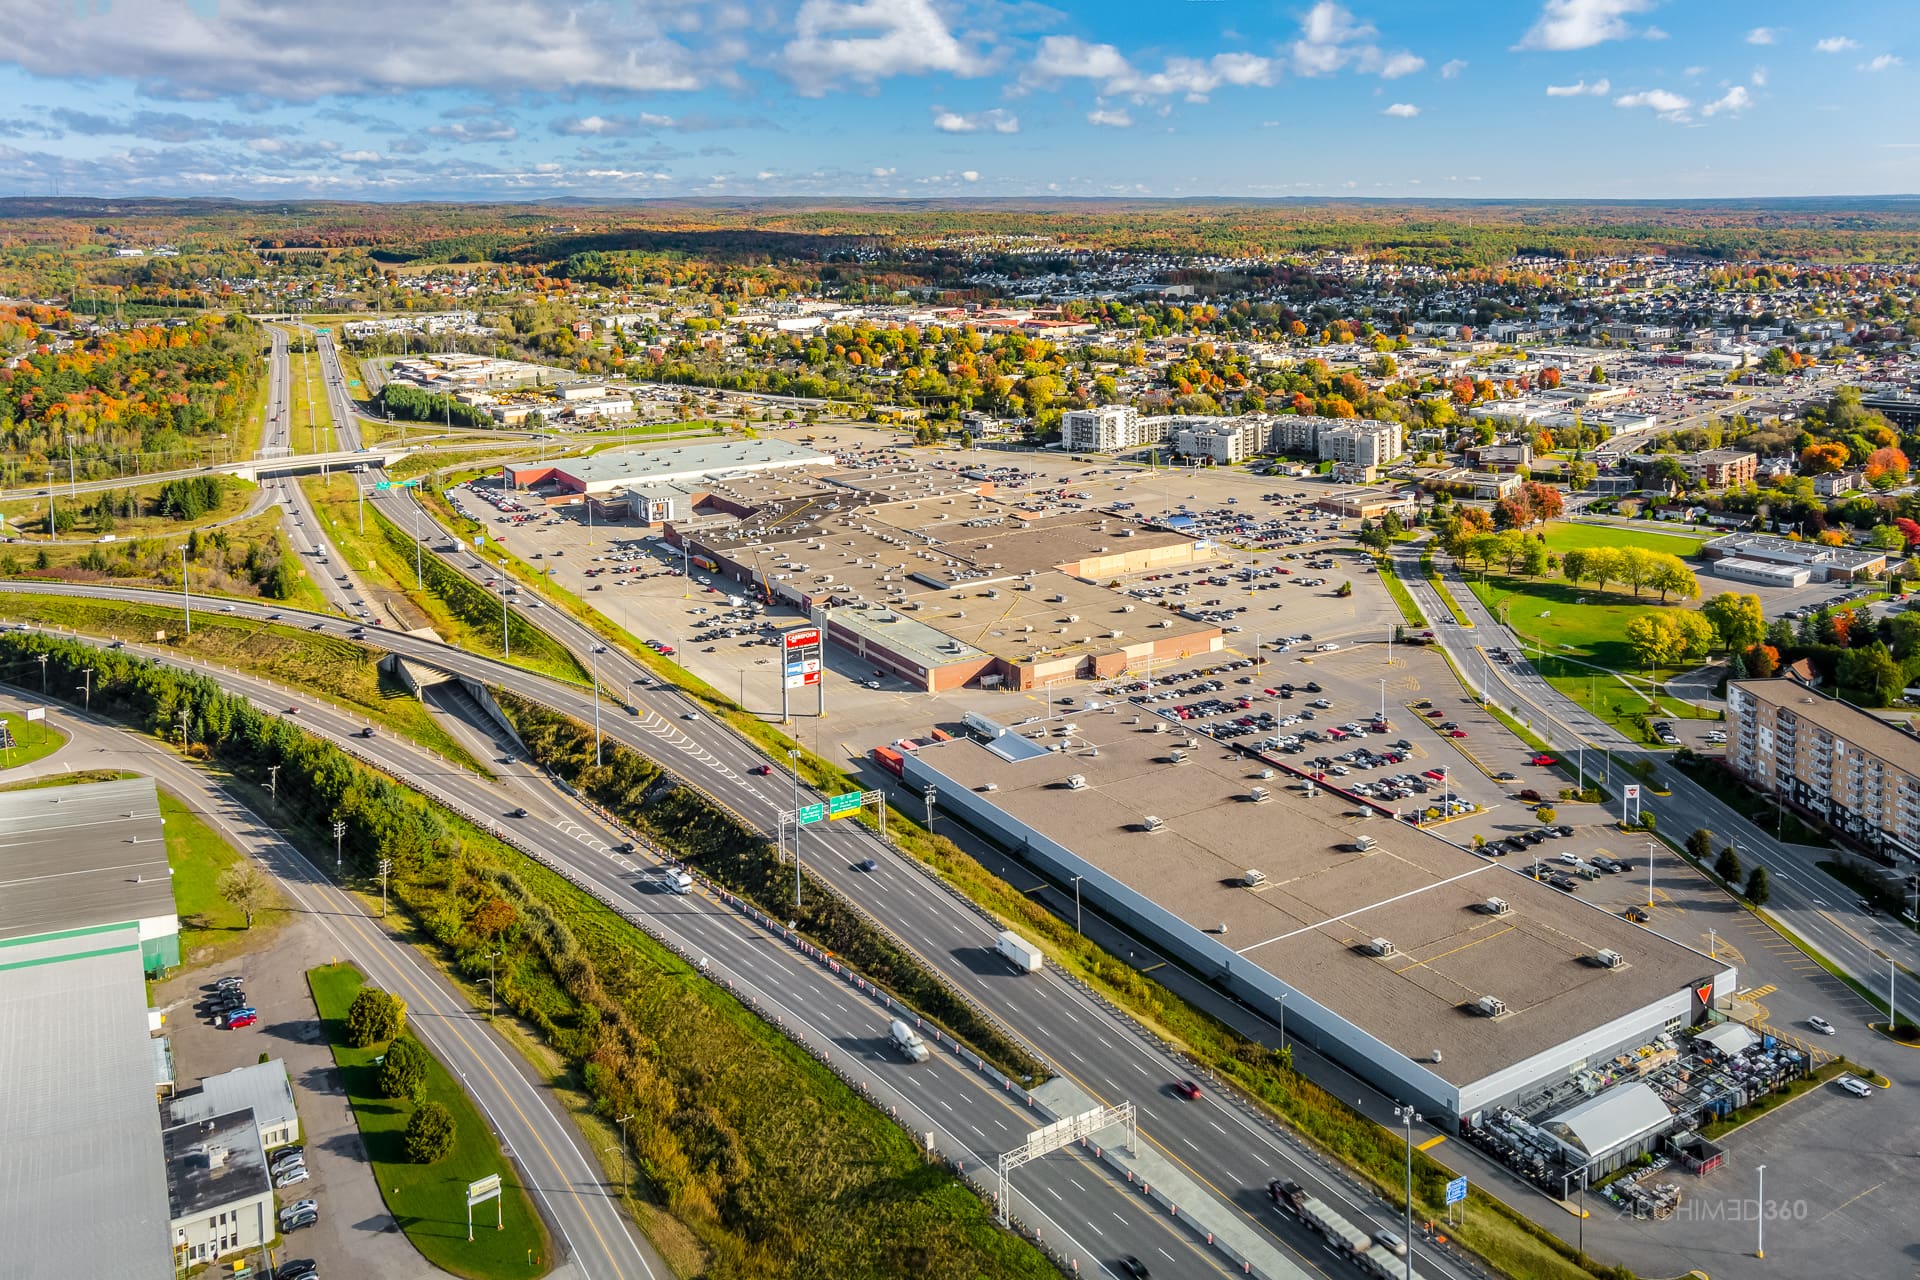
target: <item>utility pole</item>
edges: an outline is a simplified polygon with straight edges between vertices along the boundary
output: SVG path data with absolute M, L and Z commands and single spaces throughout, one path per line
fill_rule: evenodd
M 45 653 L 37 654 L 37 659 L 41 668 L 43 688 L 43 698 L 47 693 L 47 666 L 49 659 L 49 655 Z
M 343 863 L 342 849 L 344 834 L 346 830 L 345 821 L 336 819 L 332 825 L 332 831 L 336 844 L 336 873 L 340 873 Z
M 595 644 L 590 653 L 592 668 L 594 740 L 595 744 L 595 767 L 602 765 L 602 738 L 600 724 L 600 709 L 599 686 L 597 674 L 597 659 L 599 654 L 605 650 L 607 646 L 603 644 Z
M 1412 1249 L 1413 1234 L 1411 1223 L 1412 1199 L 1412 1178 L 1411 1155 L 1413 1148 L 1411 1140 L 1411 1125 L 1420 1118 L 1419 1113 L 1410 1105 L 1393 1107 L 1394 1116 L 1403 1120 L 1405 1135 L 1406 1173 L 1405 1230 L 1404 1239 L 1407 1250 L 1405 1257 L 1406 1267 L 1406 1280 L 1413 1280 L 1412 1261 Z
M 185 614 L 185 626 L 186 634 L 191 635 L 191 605 L 187 558 L 188 550 L 184 543 L 179 549 L 182 567 L 182 580 L 183 606 Z
M 387 887 L 388 879 L 392 866 L 392 860 L 388 858 L 381 858 L 378 863 L 378 868 L 381 880 L 382 906 L 382 919 L 386 916 L 388 911 L 387 894 Z
M 489 988 L 489 1020 L 493 1019 L 496 1015 L 495 961 L 502 954 L 497 950 L 493 950 L 488 953 L 489 967 L 489 975 L 487 980 Z
M 627 1162 L 628 1139 L 626 1125 L 635 1117 L 632 1113 L 616 1118 L 616 1123 L 619 1127 L 621 1136 L 622 1168 L 622 1185 L 623 1195 L 628 1184 L 629 1178 Z
M 89 667 L 82 670 L 85 678 L 84 691 L 85 701 L 83 709 L 90 713 L 91 677 L 94 668 Z
M 795 874 L 794 887 L 794 904 L 797 916 L 801 898 L 801 869 L 800 846 L 801 825 L 799 807 L 799 782 L 797 765 L 798 749 L 789 749 L 787 753 L 790 763 L 790 768 L 794 829 L 793 849 Z
M 269 767 L 269 790 L 275 807 L 277 810 L 277 776 L 281 766 L 277 764 Z
M 183 752 L 188 744 L 188 727 L 190 708 L 184 707 L 180 710 L 177 722 L 181 730 L 181 741 Z

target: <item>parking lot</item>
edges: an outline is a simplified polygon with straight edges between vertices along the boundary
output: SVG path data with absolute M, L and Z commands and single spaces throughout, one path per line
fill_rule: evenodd
M 276 1192 L 280 1209 L 311 1200 L 316 1218 L 311 1225 L 286 1231 L 276 1255 L 283 1275 L 290 1261 L 313 1261 L 322 1275 L 375 1275 L 410 1280 L 437 1275 L 393 1224 L 376 1186 L 304 979 L 307 968 L 333 961 L 317 929 L 296 915 L 259 950 L 220 962 L 217 968 L 184 971 L 154 985 L 153 1002 L 167 1010 L 165 1028 L 172 1042 L 180 1092 L 196 1087 L 201 1078 L 256 1063 L 263 1053 L 285 1061 L 301 1123 L 300 1152 L 309 1176 Z M 229 1030 L 217 1015 L 218 979 L 237 976 L 258 1021 Z

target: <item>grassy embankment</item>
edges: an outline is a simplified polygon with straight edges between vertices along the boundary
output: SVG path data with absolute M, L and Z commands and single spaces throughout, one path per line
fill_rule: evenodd
M 196 609 L 192 636 L 184 635 L 181 611 L 167 606 L 0 592 L 0 613 L 9 619 L 69 628 L 84 634 L 151 643 L 155 633 L 165 631 L 170 651 L 236 669 L 298 689 L 300 699 L 322 698 L 477 773 L 484 767 L 440 726 L 402 685 L 376 668 L 381 653 L 342 638 L 287 627 L 232 620 Z M 29 690 L 34 687 L 33 673 L 15 673 L 9 677 Z
M 414 587 L 416 562 L 414 534 L 393 524 L 370 502 L 366 505 L 364 534 L 360 527 L 360 504 L 355 495 L 359 476 L 337 474 L 324 481 L 312 476 L 300 482 L 333 544 L 374 594 L 402 616 L 411 613 L 410 624 L 431 626 L 443 639 L 460 647 L 495 657 L 502 656 L 499 597 L 442 562 L 429 548 L 445 539 L 437 529 L 422 526 L 428 547 L 417 559 L 425 589 Z M 515 613 L 507 619 L 513 664 L 562 680 L 585 685 L 590 678 L 570 653 Z M 406 603 L 396 610 L 394 596 Z
M 192 529 L 230 519 L 246 509 L 258 487 L 253 483 L 228 476 L 219 507 L 190 522 L 169 515 L 147 514 L 153 510 L 164 482 L 132 484 L 115 492 L 132 495 L 141 514 L 133 516 L 115 515 L 110 531 L 91 509 L 101 496 L 98 491 L 84 491 L 70 498 L 64 487 L 56 483 L 54 500 L 60 512 L 78 511 L 78 522 L 60 537 L 73 541 L 93 539 L 111 531 L 116 542 L 149 537 L 182 537 Z M 4 515 L 6 531 L 25 540 L 22 550 L 36 550 L 33 544 L 45 538 L 48 513 L 46 497 L 0 502 L 0 515 Z
M 11 747 L 0 755 L 0 769 L 18 768 L 48 757 L 60 749 L 66 743 L 66 736 L 42 720 L 29 722 L 23 715 L 12 712 L 0 713 L 0 720 L 11 735 Z M 31 688 L 31 679 L 26 682 L 26 687 Z
M 537 1277 L 546 1274 L 554 1260 L 551 1242 L 514 1165 L 506 1159 L 485 1117 L 448 1069 L 428 1050 L 427 1082 L 420 1102 L 439 1102 L 451 1112 L 456 1130 L 453 1150 L 433 1164 L 415 1164 L 405 1156 L 404 1132 L 415 1105 L 380 1094 L 378 1060 L 387 1046 L 354 1047 L 347 1038 L 346 1016 L 364 976 L 350 964 L 335 964 L 308 970 L 308 983 L 385 1205 L 415 1248 L 432 1264 L 455 1275 L 482 1280 Z M 466 1185 L 495 1173 L 502 1178 L 502 1199 L 473 1210 L 473 1240 L 467 1240 Z
M 1406 587 L 1401 581 L 1390 558 L 1376 557 L 1379 577 L 1409 628 L 1426 629 L 1428 624 Z
M 258 947 L 289 919 L 285 900 L 270 880 L 268 894 L 255 909 L 253 925 L 248 929 L 245 914 L 222 898 L 217 886 L 220 875 L 230 866 L 242 860 L 244 856 L 175 796 L 162 788 L 159 795 L 180 930 L 182 967 L 189 967 L 222 955 Z

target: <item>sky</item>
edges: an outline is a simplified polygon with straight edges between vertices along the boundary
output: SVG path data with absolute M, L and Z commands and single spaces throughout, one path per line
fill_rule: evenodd
M 205 196 L 374 200 L 698 197 L 1089 197 L 1691 198 L 1920 193 L 1920 2 L 1906 0 L 1184 0 L 276 0 L 0 0 L 0 196 Z

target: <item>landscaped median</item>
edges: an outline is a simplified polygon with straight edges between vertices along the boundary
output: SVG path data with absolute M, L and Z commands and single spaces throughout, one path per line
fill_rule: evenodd
M 334 964 L 309 970 L 308 982 L 383 1199 L 396 1222 L 427 1261 L 451 1273 L 480 1280 L 544 1276 L 554 1261 L 549 1236 L 514 1168 L 502 1152 L 486 1120 L 452 1074 L 428 1051 L 423 1082 L 417 1100 L 387 1096 L 381 1087 L 381 1061 L 389 1047 L 386 1042 L 355 1048 L 348 1031 L 348 1013 L 364 977 L 350 964 Z M 453 1121 L 453 1144 L 444 1156 L 428 1164 L 409 1159 L 406 1129 L 415 1113 L 436 1103 L 446 1108 Z M 501 1202 L 474 1209 L 473 1240 L 468 1242 L 467 1185 L 496 1174 L 502 1179 Z
M 41 719 L 30 720 L 20 713 L 7 712 L 0 715 L 0 725 L 4 725 L 5 735 L 4 740 L 10 744 L 0 753 L 0 769 L 16 768 L 37 761 L 53 754 L 65 744 L 67 737 Z

